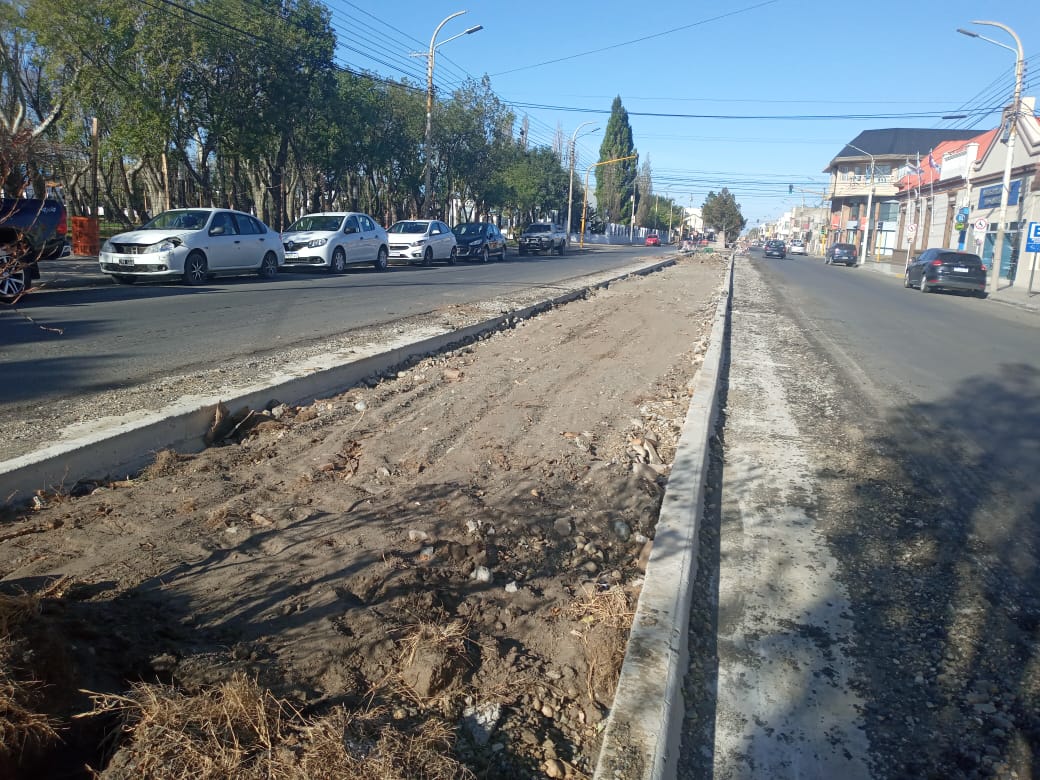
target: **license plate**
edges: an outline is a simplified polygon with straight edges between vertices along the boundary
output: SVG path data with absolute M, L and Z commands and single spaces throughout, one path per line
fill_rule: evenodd
M 970 270 L 966 267 L 961 267 L 957 266 L 959 267 L 954 267 L 954 272 L 962 273 L 966 273 Z
M 118 257 L 118 265 L 126 267 L 132 267 L 134 264 L 134 259 L 131 257 Z
M 298 252 L 292 252 L 286 251 L 284 255 L 286 259 L 294 259 L 298 257 L 299 256 Z

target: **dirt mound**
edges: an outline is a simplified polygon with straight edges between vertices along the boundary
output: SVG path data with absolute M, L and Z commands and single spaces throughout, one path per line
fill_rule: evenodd
M 10 519 L 3 528 L 0 567 L 3 582 L 21 588 L 42 578 L 69 577 L 56 624 L 76 662 L 63 689 L 96 691 L 94 716 L 79 718 L 49 756 L 100 768 L 106 777 L 258 776 L 457 777 L 582 777 L 592 772 L 601 722 L 610 704 L 667 474 L 689 400 L 689 385 L 705 347 L 724 266 L 707 258 L 620 283 L 477 343 L 301 408 L 272 402 L 266 410 L 223 410 L 211 433 L 214 446 L 199 455 L 160 453 L 154 465 L 134 478 L 92 486 L 83 497 L 41 496 L 32 515 Z M 72 717 L 67 707 L 53 710 L 67 725 Z M 25 777 L 38 767 L 28 760 L 19 767 Z M 99 750 L 107 732 L 113 751 Z M 92 706 L 70 695 L 84 713 Z

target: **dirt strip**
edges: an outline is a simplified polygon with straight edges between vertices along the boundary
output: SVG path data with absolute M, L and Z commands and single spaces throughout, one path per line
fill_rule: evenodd
M 238 749 L 234 775 L 309 776 L 307 724 L 335 712 L 385 717 L 380 731 L 414 747 L 420 733 L 448 762 L 429 777 L 587 777 L 596 759 L 599 733 L 612 696 L 665 482 L 689 399 L 688 387 L 704 352 L 726 263 L 709 255 L 617 284 L 472 345 L 309 406 L 254 410 L 217 445 L 193 457 L 166 452 L 139 478 L 83 488 L 80 496 L 39 496 L 37 510 L 0 523 L 0 592 L 44 592 L 37 611 L 0 642 L 31 651 L 6 655 L 8 677 L 43 681 L 30 698 L 33 707 L 58 719 L 59 737 L 0 762 L 7 775 L 85 776 L 84 762 L 110 777 L 140 776 L 170 749 L 162 734 L 193 732 L 170 722 L 146 729 L 138 712 L 106 751 L 100 742 L 114 727 L 114 714 L 70 720 L 92 704 L 79 689 L 124 696 L 135 681 L 164 684 L 162 697 L 211 695 L 219 686 L 247 678 L 293 706 L 284 713 L 299 729 L 261 750 Z M 358 736 L 333 741 L 356 777 L 394 776 L 356 767 L 391 752 L 384 742 Z M 402 748 L 395 776 L 409 776 L 408 751 Z M 444 724 L 439 738 L 428 737 L 431 722 Z M 148 777 L 187 777 L 171 768 Z

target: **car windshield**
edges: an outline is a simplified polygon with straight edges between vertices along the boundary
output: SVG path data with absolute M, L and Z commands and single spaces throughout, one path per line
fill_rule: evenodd
M 550 232 L 550 226 L 547 224 L 543 224 L 537 223 L 529 226 L 525 232 L 531 233 L 544 232 Z
M 210 216 L 210 211 L 200 210 L 175 210 L 161 213 L 143 225 L 141 230 L 164 230 L 173 229 L 198 230 L 204 228 Z
M 310 231 L 337 231 L 343 219 L 343 216 L 331 215 L 308 215 L 296 220 L 285 232 Z
M 405 234 L 421 234 L 427 231 L 429 223 L 422 221 L 399 221 L 389 228 L 388 233 Z
M 462 223 L 452 228 L 455 235 L 461 238 L 473 238 L 481 236 L 483 232 L 483 223 Z

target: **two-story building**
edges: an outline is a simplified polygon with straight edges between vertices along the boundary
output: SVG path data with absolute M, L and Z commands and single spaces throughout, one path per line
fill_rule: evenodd
M 844 147 L 823 171 L 830 174 L 830 219 L 827 244 L 851 243 L 861 248 L 863 239 L 868 240 L 868 254 L 884 257 L 891 256 L 896 248 L 900 211 L 898 172 L 909 161 L 924 157 L 943 141 L 967 139 L 979 134 L 972 130 L 947 130 L 912 128 L 891 128 L 863 131 Z

